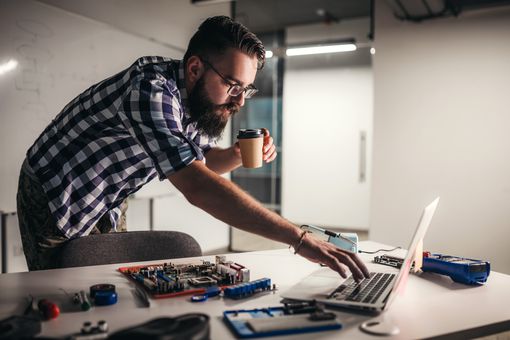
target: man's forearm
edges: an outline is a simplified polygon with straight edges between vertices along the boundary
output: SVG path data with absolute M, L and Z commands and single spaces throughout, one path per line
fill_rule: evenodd
M 301 231 L 294 225 L 273 212 L 265 208 L 261 204 L 230 181 L 223 178 L 212 172 L 204 166 L 202 162 L 196 162 L 168 178 L 182 192 L 191 203 L 226 223 L 243 230 L 250 232 L 281 242 L 294 245 L 299 239 Z
M 239 153 L 235 151 L 234 147 L 227 148 L 223 149 L 218 147 L 214 147 L 206 153 L 206 164 L 209 169 L 220 175 L 232 171 L 237 168 L 241 165 L 241 158 Z
M 369 272 L 357 254 L 341 249 L 326 241 L 309 236 L 296 226 L 264 207 L 258 202 L 231 182 L 212 171 L 201 161 L 194 161 L 193 163 L 173 174 L 168 177 L 174 186 L 183 193 L 191 203 L 226 223 L 243 230 L 294 246 L 297 253 L 315 263 L 323 263 L 337 272 L 343 277 L 347 278 L 346 266 L 350 269 L 354 277 L 358 281 L 365 277 L 369 278 Z

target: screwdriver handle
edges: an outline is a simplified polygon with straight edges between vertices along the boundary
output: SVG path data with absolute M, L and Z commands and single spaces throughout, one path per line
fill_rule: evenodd
M 44 319 L 47 320 L 54 319 L 58 317 L 60 313 L 60 310 L 58 306 L 54 303 L 46 299 L 40 299 L 38 303 L 38 308 Z

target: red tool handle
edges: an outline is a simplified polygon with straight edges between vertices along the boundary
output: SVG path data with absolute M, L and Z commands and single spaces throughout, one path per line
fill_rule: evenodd
M 39 310 L 45 319 L 48 320 L 53 319 L 58 317 L 60 313 L 60 310 L 58 306 L 54 303 L 48 300 L 44 299 L 43 299 L 38 302 L 38 306 Z

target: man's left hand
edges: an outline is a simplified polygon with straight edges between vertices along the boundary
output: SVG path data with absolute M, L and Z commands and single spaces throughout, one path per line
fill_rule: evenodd
M 277 154 L 275 145 L 273 143 L 273 139 L 270 135 L 270 133 L 268 129 L 264 128 L 262 128 L 264 134 L 263 141 L 263 159 L 266 163 L 270 163 L 271 162 L 276 158 Z M 239 160 L 240 160 L 241 156 L 240 145 L 239 147 L 239 142 L 236 142 L 233 146 L 234 153 Z
M 273 143 L 273 139 L 270 135 L 269 129 L 263 128 L 262 129 L 264 133 L 263 150 L 263 159 L 266 163 L 270 163 L 271 162 L 276 158 L 277 154 L 275 145 Z

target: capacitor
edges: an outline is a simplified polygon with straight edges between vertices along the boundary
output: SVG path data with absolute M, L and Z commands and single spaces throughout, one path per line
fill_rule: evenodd
M 102 320 L 98 321 L 98 326 L 97 326 L 99 330 L 99 331 L 103 332 L 107 332 L 108 330 L 108 325 L 106 321 L 105 320 Z
M 73 300 L 72 300 L 74 304 L 78 304 L 76 305 L 80 304 L 80 294 L 78 293 L 74 293 Z
M 111 292 L 115 292 L 115 285 L 111 284 L 95 284 L 90 287 L 90 296 L 93 300 L 94 299 L 97 292 L 104 292 L 106 291 Z
M 103 306 L 112 305 L 116 303 L 117 303 L 118 297 L 116 293 L 114 292 L 104 291 L 106 292 L 96 292 L 94 299 L 94 304 L 97 306 Z
M 191 302 L 202 302 L 207 300 L 208 299 L 208 295 L 204 294 L 199 294 L 201 295 L 195 295 L 191 296 Z
M 90 333 L 92 330 L 92 323 L 88 321 L 86 322 L 84 322 L 82 327 L 81 329 L 81 333 L 86 334 Z
M 86 311 L 90 309 L 91 307 L 90 301 L 89 300 L 85 292 L 85 291 L 81 290 L 79 294 L 79 298 L 80 308 L 84 311 Z

